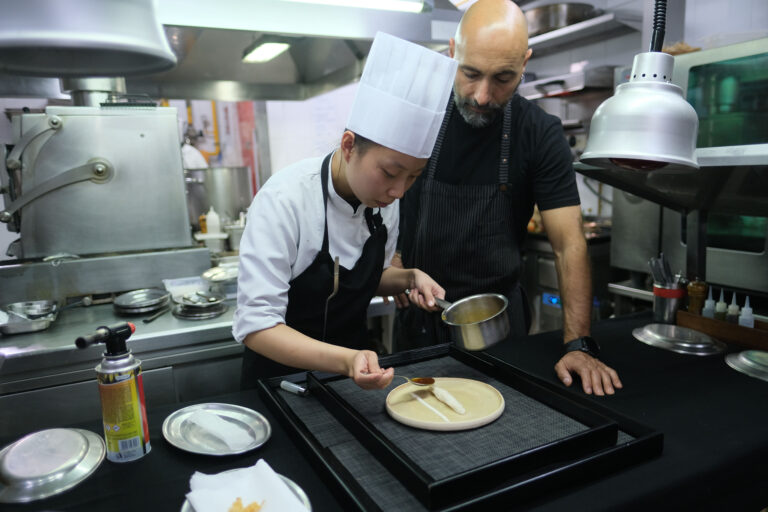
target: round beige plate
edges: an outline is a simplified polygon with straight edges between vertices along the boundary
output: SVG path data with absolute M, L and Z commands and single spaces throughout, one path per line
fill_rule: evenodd
M 504 399 L 497 389 L 485 383 L 468 378 L 435 378 L 435 386 L 439 386 L 451 393 L 462 405 L 466 410 L 465 414 L 460 414 L 436 398 L 429 387 L 422 387 L 407 383 L 397 387 L 388 394 L 386 401 L 386 409 L 390 416 L 397 421 L 410 426 L 430 430 L 446 431 L 472 429 L 485 425 L 497 419 L 503 412 L 505 405 Z

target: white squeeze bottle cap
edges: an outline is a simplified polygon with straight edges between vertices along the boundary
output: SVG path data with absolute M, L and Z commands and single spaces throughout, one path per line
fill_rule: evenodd
M 749 296 L 747 296 L 744 307 L 742 309 L 738 319 L 738 324 L 742 326 L 749 327 L 754 327 L 754 318 L 752 308 L 750 307 Z
M 214 209 L 212 205 L 206 215 L 206 224 L 208 233 L 221 233 L 220 219 L 218 214 L 217 214 Z
M 710 318 L 714 317 L 715 306 L 715 302 L 712 296 L 712 287 L 709 287 L 708 292 L 708 297 L 705 301 L 704 306 L 702 310 L 702 316 Z
M 736 297 L 736 293 L 734 291 L 732 298 L 732 303 L 728 306 L 727 310 L 727 314 L 730 315 L 737 316 L 739 313 L 739 307 L 736 301 L 737 301 Z
M 722 288 L 719 301 L 716 303 L 715 310 L 717 312 L 726 312 L 727 304 L 725 303 L 724 296 L 724 292 Z

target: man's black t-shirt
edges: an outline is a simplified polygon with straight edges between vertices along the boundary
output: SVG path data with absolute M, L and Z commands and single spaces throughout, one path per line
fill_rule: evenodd
M 507 193 L 512 195 L 513 213 L 518 239 L 521 244 L 536 203 L 541 211 L 580 204 L 570 149 L 564 137 L 560 119 L 547 113 L 531 102 L 515 94 L 511 100 L 510 162 Z M 465 122 L 458 111 L 454 108 L 439 153 L 435 179 L 445 183 L 470 186 L 499 183 L 499 165 L 501 145 L 502 121 L 501 113 L 488 127 L 474 128 Z M 398 245 L 405 254 L 409 253 L 414 240 L 422 184 L 427 175 L 426 169 L 401 200 L 400 240 Z

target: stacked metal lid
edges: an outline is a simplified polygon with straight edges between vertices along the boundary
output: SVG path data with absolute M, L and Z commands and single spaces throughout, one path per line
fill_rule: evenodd
M 768 381 L 768 351 L 750 350 L 739 352 L 726 355 L 726 363 L 732 368 L 747 375 L 763 380 Z
M 225 296 L 218 293 L 202 291 L 197 291 L 193 293 L 188 293 L 176 300 L 177 303 L 172 310 L 172 314 L 178 318 L 194 320 L 204 320 L 218 317 L 227 311 L 228 307 L 224 302 Z
M 156 288 L 149 288 L 130 291 L 116 297 L 113 303 L 113 307 L 116 313 L 124 315 L 144 314 L 157 311 L 164 308 L 168 304 L 170 296 L 169 292 L 165 290 Z
M 683 354 L 706 356 L 723 352 L 727 349 L 725 344 L 699 331 L 677 325 L 654 323 L 633 330 L 633 336 L 638 340 L 649 345 Z

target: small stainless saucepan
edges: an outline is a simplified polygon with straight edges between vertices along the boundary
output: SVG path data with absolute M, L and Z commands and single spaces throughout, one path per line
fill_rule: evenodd
M 467 350 L 476 351 L 486 349 L 507 337 L 510 331 L 509 318 L 507 312 L 508 300 L 504 295 L 487 293 L 467 297 L 452 303 L 437 298 L 438 305 L 444 308 L 441 318 L 444 323 L 449 326 L 451 337 L 459 346 Z

